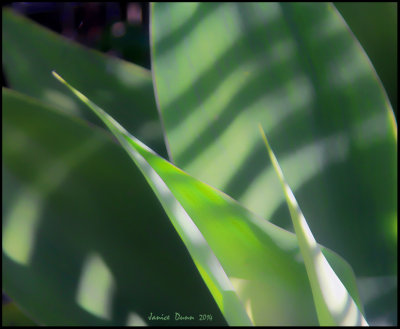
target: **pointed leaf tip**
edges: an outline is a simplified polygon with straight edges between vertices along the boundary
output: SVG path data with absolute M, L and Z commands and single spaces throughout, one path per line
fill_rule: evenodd
M 298 204 L 292 191 L 286 181 L 277 159 L 269 144 L 261 125 L 259 123 L 259 128 L 267 149 L 270 159 L 282 186 L 300 248 L 302 254 L 309 279 L 314 299 L 314 302 L 320 325 L 358 325 L 369 326 L 360 310 L 346 288 L 333 270 L 323 254 L 314 237 Z M 348 304 L 347 313 L 342 311 L 343 307 Z
M 64 83 L 66 83 L 64 79 L 59 75 L 58 74 L 55 70 L 52 70 L 51 72 L 54 77 L 60 81 Z

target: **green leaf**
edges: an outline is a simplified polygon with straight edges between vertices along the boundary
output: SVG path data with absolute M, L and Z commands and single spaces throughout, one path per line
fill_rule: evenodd
M 397 109 L 397 48 L 397 43 L 398 33 L 397 29 L 398 13 L 398 2 L 334 2 L 334 4 L 342 16 L 365 50 L 373 65 L 389 97 L 393 109 Z
M 54 69 L 72 82 L 100 105 L 109 108 L 113 107 L 112 115 L 161 154 L 166 154 L 165 145 L 156 107 L 150 71 L 141 67 L 81 46 L 56 34 L 21 16 L 15 14 L 10 10 L 2 10 L 2 26 L 3 64 L 6 78 L 11 88 L 33 97 L 71 114 L 82 117 L 96 124 L 100 123 L 99 119 L 85 109 L 83 104 L 77 100 L 53 79 L 49 73 Z
M 137 151 L 135 147 L 141 147 L 142 151 L 155 154 L 152 150 L 148 149 L 144 144 L 140 145 L 138 140 L 131 136 L 111 117 L 82 94 L 72 87 L 66 81 L 53 71 L 53 75 L 61 82 L 67 86 L 80 100 L 91 108 L 102 120 L 122 145 L 142 172 L 160 201 L 163 207 L 192 257 L 199 271 L 210 290 L 227 321 L 231 325 L 251 325 L 251 322 L 237 296 L 233 291 L 233 287 L 217 259 L 202 235 L 185 210 L 179 202 L 174 197 L 171 191 L 162 179 L 152 167 L 146 162 L 146 158 Z
M 398 306 L 397 305 L 397 280 L 398 280 L 397 276 L 371 277 L 367 277 L 357 278 L 357 286 L 359 289 L 360 296 L 365 307 L 365 311 L 368 316 L 370 326 L 390 326 L 397 323 Z
M 187 174 L 162 158 L 130 134 L 109 115 L 55 73 L 52 73 L 95 113 L 99 116 L 119 141 L 141 171 L 159 199 L 170 219 L 189 251 L 199 271 L 210 290 L 227 321 L 231 325 L 246 324 L 248 316 L 255 325 L 316 325 L 317 321 L 307 276 L 295 235 L 280 228 L 254 215 L 225 194 Z M 327 249 L 322 250 L 360 308 L 354 276 L 350 267 L 339 257 Z M 245 308 L 247 317 L 242 311 L 237 295 Z M 344 313 L 347 305 L 342 305 Z
M 323 326 L 353 326 L 368 325 L 361 312 L 352 298 L 325 258 L 312 233 L 300 208 L 291 189 L 285 180 L 283 173 L 266 137 L 261 125 L 258 125 L 265 143 L 272 164 L 282 186 L 300 248 L 305 264 L 312 290 L 315 305 L 320 325 Z
M 139 171 L 132 167 L 131 161 L 106 130 L 90 126 L 85 122 L 12 90 L 3 89 L 2 94 L 2 157 L 2 289 L 40 325 L 120 326 L 145 323 L 149 325 L 176 325 L 175 313 L 197 317 L 189 324 L 202 325 L 197 313 L 211 314 L 215 325 L 227 325 L 184 246 L 173 228 L 154 194 Z M 147 319 L 151 313 L 158 316 L 170 314 L 170 321 L 155 321 Z
M 176 165 L 195 177 L 223 191 L 260 216 L 291 231 L 290 217 L 282 194 L 276 192 L 280 187 L 272 167 L 264 156 L 264 148 L 256 127 L 260 121 L 273 145 L 287 180 L 298 198 L 312 230 L 322 244 L 336 251 L 352 264 L 357 275 L 371 276 L 397 274 L 397 237 L 393 228 L 397 220 L 397 128 L 392 109 L 380 82 L 363 50 L 333 6 L 327 3 L 156 3 L 151 5 L 151 40 L 152 66 L 156 95 L 168 138 L 170 157 Z

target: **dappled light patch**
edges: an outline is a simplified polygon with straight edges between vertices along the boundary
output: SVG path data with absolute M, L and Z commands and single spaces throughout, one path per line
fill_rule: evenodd
M 32 182 L 32 187 L 26 188 L 22 190 L 17 199 L 13 201 L 5 217 L 2 238 L 3 249 L 8 256 L 15 261 L 23 265 L 29 265 L 34 249 L 37 232 L 40 225 L 41 211 L 44 205 L 46 197 L 56 190 L 63 182 L 73 168 L 88 157 L 101 146 L 97 139 L 91 138 L 85 141 L 80 145 L 59 156 L 59 158 L 51 161 L 46 160 L 47 154 L 37 146 L 37 142 L 24 138 L 22 133 L 8 124 L 7 130 L 13 134 L 10 136 L 20 136 L 22 142 L 19 147 L 30 147 L 38 150 L 42 155 L 43 165 L 39 172 Z
M 255 126 L 260 122 L 274 145 L 289 182 L 302 204 L 322 242 L 343 254 L 353 265 L 358 273 L 381 274 L 392 268 L 394 248 L 386 234 L 376 235 L 382 217 L 387 216 L 386 210 L 393 209 L 394 202 L 389 195 L 394 193 L 393 179 L 389 180 L 387 165 L 393 166 L 395 148 L 392 135 L 398 136 L 392 108 L 369 60 L 342 18 L 331 4 L 250 3 L 246 6 L 232 3 L 200 4 L 195 12 L 167 4 L 152 4 L 151 38 L 152 64 L 156 96 L 165 126 L 172 162 L 193 176 L 223 191 L 260 216 L 288 228 L 288 217 L 281 194 L 276 193 L 278 183 L 263 155 L 262 147 Z M 192 21 L 185 32 L 174 30 L 169 24 L 171 18 Z M 327 219 L 323 224 L 315 219 L 325 213 Z M 332 237 L 344 231 L 341 240 Z M 334 216 L 333 209 L 340 209 L 338 216 Z M 314 199 L 322 200 L 316 206 Z M 359 234 L 354 238 L 353 234 L 356 230 Z M 370 255 L 368 259 L 359 254 Z
M 296 258 L 297 250 L 287 248 L 290 243 L 280 243 L 280 239 L 293 240 L 292 235 L 267 222 L 256 217 L 220 191 L 207 186 L 166 161 L 129 133 L 109 115 L 61 78 L 53 74 L 86 104 L 92 111 L 98 115 L 112 132 L 142 172 L 163 206 L 170 219 L 189 251 L 199 271 L 227 320 L 231 324 L 252 324 L 244 306 L 245 300 L 234 291 L 229 277 L 237 277 L 250 280 L 252 288 L 262 282 L 261 286 L 265 291 L 258 290 L 251 298 L 257 298 L 257 305 L 261 306 L 261 295 L 268 299 L 263 302 L 274 300 L 274 306 L 276 310 L 283 308 L 286 301 L 309 293 L 305 269 Z M 293 318 L 287 319 L 290 323 L 295 318 L 302 323 L 313 319 L 314 312 L 292 312 Z M 349 285 L 354 286 L 350 281 L 353 276 L 350 269 L 345 266 L 340 269 L 343 278 Z M 225 199 L 225 203 L 214 203 L 213 198 L 209 198 L 203 193 L 206 189 L 210 190 L 207 195 L 218 194 Z M 345 264 L 336 255 L 331 255 L 332 263 Z M 180 181 L 187 181 L 181 190 L 174 184 Z M 193 189 L 199 183 L 204 185 L 202 190 Z M 247 239 L 243 239 L 243 232 L 246 232 Z M 265 322 L 264 316 L 260 324 Z M 356 289 L 351 290 L 356 294 Z M 190 230 L 186 230 L 189 224 Z
M 5 216 L 2 237 L 2 248 L 6 255 L 16 262 L 22 265 L 29 265 L 33 252 L 35 241 L 37 228 L 40 221 L 40 213 L 43 201 L 43 199 L 34 191 L 25 190 L 14 202 L 9 211 Z
M 105 319 L 110 319 L 111 317 L 113 295 L 115 288 L 115 282 L 112 274 L 109 268 L 105 263 L 101 256 L 96 253 L 93 253 L 88 255 L 83 265 L 81 276 L 77 292 L 76 293 L 76 301 L 80 306 L 90 313 Z
M 126 321 L 126 326 L 147 326 L 147 324 L 145 320 L 136 313 L 129 313 L 128 316 L 127 323 Z
M 113 21 L 104 36 L 127 45 L 141 35 L 138 59 L 142 55 L 151 71 L 112 56 L 126 56 L 121 48 L 102 54 L 74 44 L 5 8 L 3 12 L 3 61 L 7 82 L 14 90 L 3 89 L 3 290 L 42 325 L 173 325 L 175 321 L 195 320 L 192 310 L 204 312 L 192 323 L 222 325 L 368 325 L 392 324 L 396 320 L 397 290 L 396 278 L 397 268 L 397 217 L 396 168 L 397 124 L 388 97 L 366 54 L 333 4 L 281 3 L 156 3 L 139 5 L 144 12 L 150 9 L 150 32 L 129 25 L 133 15 L 146 26 L 149 22 L 136 5 L 127 5 L 127 23 Z M 259 123 L 266 131 L 280 161 L 275 157 L 264 135 L 272 167 L 255 124 Z M 79 28 L 98 33 L 79 17 Z M 54 77 L 67 86 L 74 95 L 51 78 L 50 69 Z M 23 9 L 32 5 L 13 3 L 11 7 Z M 106 132 L 101 121 L 111 130 Z
M 214 324 L 227 324 L 186 250 L 151 189 L 139 171 L 132 167 L 130 160 L 119 148 L 108 133 L 71 116 L 66 115 L 56 108 L 52 108 L 14 91 L 3 90 L 3 153 L 4 157 L 3 172 L 3 226 L 15 200 L 19 200 L 25 190 L 34 190 L 42 201 L 39 218 L 29 264 L 18 263 L 8 256 L 3 248 L 3 283 L 7 288 L 7 294 L 31 312 L 33 318 L 45 324 L 88 325 L 126 325 L 129 312 L 135 312 L 145 320 L 150 313 L 174 313 L 189 314 L 193 308 L 200 309 L 212 314 Z M 76 297 L 87 256 L 93 252 L 98 253 L 109 268 L 115 281 L 115 288 L 111 302 L 110 318 L 106 319 L 88 311 L 77 303 Z M 44 179 L 40 184 L 36 178 L 40 176 Z M 23 231 L 19 229 L 16 233 L 22 235 Z M 188 304 L 185 299 L 192 299 Z

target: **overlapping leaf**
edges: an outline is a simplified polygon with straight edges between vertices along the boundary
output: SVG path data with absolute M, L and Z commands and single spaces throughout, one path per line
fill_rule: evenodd
M 340 280 L 327 261 L 316 241 L 298 204 L 292 191 L 285 180 L 283 173 L 275 156 L 269 144 L 261 125 L 259 127 L 263 138 L 272 164 L 282 186 L 290 213 L 295 231 L 306 268 L 312 291 L 315 305 L 320 325 L 325 326 L 339 325 L 341 326 L 368 325 L 364 317 Z
M 210 127 L 217 132 L 208 135 L 203 133 L 199 134 L 195 129 L 198 122 L 202 129 L 207 126 L 209 122 L 218 121 L 222 126 L 232 121 L 238 126 L 243 128 L 243 115 L 251 121 L 248 108 L 248 102 L 258 108 L 257 102 L 270 106 L 261 111 L 254 109 L 255 115 L 268 117 L 267 121 L 260 120 L 269 127 L 275 123 L 283 123 L 280 127 L 284 134 L 278 132 L 278 124 L 276 129 L 271 128 L 274 133 L 271 138 L 275 145 L 279 145 L 278 156 L 282 152 L 284 157 L 282 162 L 289 181 L 296 188 L 296 192 L 303 206 L 305 200 L 306 215 L 313 214 L 312 226 L 318 228 L 317 234 L 324 233 L 324 226 L 320 226 L 314 219 L 336 217 L 338 208 L 341 213 L 337 219 L 361 218 L 357 215 L 368 215 L 360 216 L 370 222 L 372 218 L 384 218 L 378 225 L 377 221 L 367 227 L 358 226 L 359 231 L 355 238 L 365 236 L 372 232 L 380 232 L 376 236 L 370 234 L 368 240 L 371 246 L 375 245 L 374 252 L 355 250 L 350 258 L 354 264 L 354 257 L 358 257 L 361 265 L 357 264 L 357 270 L 361 268 L 361 273 L 369 273 L 370 269 L 374 267 L 373 273 L 385 273 L 390 263 L 386 259 L 393 259 L 393 241 L 397 242 L 397 236 L 392 237 L 393 225 L 396 221 L 397 211 L 397 205 L 395 201 L 398 193 L 392 193 L 397 174 L 395 170 L 396 159 L 391 155 L 398 140 L 393 137 L 393 130 L 385 128 L 387 124 L 386 111 L 382 105 L 383 92 L 376 92 L 378 83 L 374 82 L 375 77 L 369 67 L 365 76 L 358 77 L 353 70 L 337 70 L 337 76 L 331 73 L 337 68 L 345 64 L 345 57 L 352 64 L 360 52 L 353 58 L 355 53 L 349 50 L 350 56 L 343 56 L 339 58 L 340 51 L 336 52 L 332 45 L 337 46 L 339 50 L 344 50 L 342 43 L 348 45 L 349 33 L 341 39 L 340 35 L 343 31 L 343 24 L 338 28 L 337 17 L 332 20 L 332 11 L 319 9 L 305 10 L 306 5 L 282 5 L 282 13 L 289 24 L 292 32 L 296 30 L 295 42 L 301 51 L 297 59 L 288 61 L 289 65 L 271 66 L 276 58 L 286 59 L 285 49 L 289 48 L 292 41 L 278 35 L 284 31 L 283 35 L 287 36 L 287 28 L 264 29 L 260 24 L 259 29 L 252 30 L 252 14 L 256 13 L 254 24 L 258 24 L 263 20 L 267 6 L 271 6 L 271 12 L 276 15 L 276 6 L 269 4 L 249 4 L 246 8 L 243 3 L 239 5 L 233 4 L 186 4 L 179 7 L 179 15 L 175 11 L 178 7 L 169 10 L 172 5 L 162 8 L 168 12 L 159 14 L 175 18 L 159 20 L 157 24 L 162 26 L 161 30 L 165 35 L 159 35 L 154 38 L 159 42 L 153 43 L 153 63 L 155 70 L 155 79 L 158 88 L 164 83 L 165 90 L 172 91 L 190 85 L 196 96 L 181 97 L 181 103 L 177 102 L 176 111 L 181 111 L 178 116 L 187 110 L 189 119 L 193 108 L 193 97 L 196 97 L 195 103 L 202 104 L 206 102 L 217 103 L 221 100 L 229 105 L 234 109 L 231 114 L 239 113 L 238 108 L 242 106 L 245 110 L 242 116 L 230 117 L 229 111 L 218 112 L 218 106 L 214 108 L 206 106 L 202 108 L 212 120 L 202 122 L 198 117 L 193 117 L 190 121 L 185 119 L 186 114 L 180 116 L 188 123 L 182 124 L 177 121 L 181 128 L 177 130 L 183 137 L 180 142 L 184 142 L 197 134 L 205 141 L 205 146 L 212 139 L 216 139 L 218 151 L 225 159 L 221 160 L 211 155 L 217 162 L 197 160 L 202 153 L 194 148 L 192 157 L 188 157 L 188 161 L 199 161 L 197 169 L 201 175 L 209 175 L 218 180 L 210 183 L 217 185 L 219 179 L 225 179 L 230 174 L 231 166 L 240 175 L 235 175 L 226 192 L 232 193 L 235 198 L 240 199 L 241 189 L 249 191 L 250 197 L 242 199 L 250 208 L 255 205 L 262 207 L 273 205 L 268 211 L 276 217 L 278 223 L 283 224 L 281 215 L 285 207 L 281 199 L 276 199 L 278 182 L 272 178 L 273 174 L 271 167 L 267 173 L 261 174 L 261 169 L 265 163 L 256 162 L 263 153 L 261 143 L 255 144 L 253 151 L 249 142 L 255 141 L 254 130 L 238 129 L 236 135 L 233 128 L 230 137 L 223 140 L 217 137 L 222 133 L 216 123 Z M 3 64 L 12 86 L 16 88 L 25 88 L 24 92 L 28 93 L 69 112 L 74 111 L 79 115 L 92 121 L 93 117 L 87 117 L 80 104 L 60 87 L 51 80 L 48 74 L 49 70 L 55 68 L 77 87 L 103 107 L 111 111 L 113 116 L 136 135 L 159 152 L 163 153 L 164 147 L 154 142 L 160 135 L 160 128 L 155 128 L 154 117 L 155 119 L 154 103 L 149 96 L 151 88 L 149 74 L 145 73 L 141 78 L 141 70 L 134 69 L 125 63 L 114 60 L 110 60 L 96 53 L 87 54 L 79 47 L 72 51 L 68 43 L 61 47 L 55 35 L 46 32 L 42 33 L 40 28 L 35 25 L 28 24 L 25 20 L 6 13 L 3 17 Z M 41 266 L 25 267 L 11 266 L 14 275 L 14 291 L 24 296 L 25 302 L 32 307 L 34 313 L 41 314 L 52 323 L 60 323 L 60 317 L 50 314 L 52 309 L 58 309 L 67 300 L 67 316 L 59 312 L 58 316 L 62 317 L 61 322 L 68 323 L 107 324 L 113 323 L 122 324 L 127 322 L 125 305 L 133 306 L 134 304 L 118 297 L 115 298 L 115 310 L 119 306 L 124 311 L 116 311 L 113 315 L 111 321 L 97 318 L 94 314 L 100 310 L 95 307 L 91 306 L 82 313 L 82 305 L 76 307 L 73 296 L 67 290 L 66 297 L 61 301 L 56 299 L 56 303 L 50 307 L 50 311 L 35 305 L 37 301 L 32 296 L 40 296 L 41 300 L 48 306 L 46 297 L 41 290 L 47 290 L 52 282 L 44 282 L 43 277 L 48 278 L 58 274 L 48 268 L 42 267 L 39 274 L 32 275 L 34 279 L 39 277 L 40 285 L 36 288 L 29 287 L 31 282 L 25 275 L 35 267 L 34 273 Z M 280 295 L 285 290 L 279 285 L 256 283 L 249 284 L 244 279 L 232 279 L 247 309 L 259 324 L 270 316 L 270 323 L 277 321 L 291 321 L 299 316 L 296 312 L 301 312 L 311 307 L 310 299 L 311 295 L 308 290 L 304 295 L 307 301 L 306 306 L 300 305 L 304 301 L 299 297 L 302 291 L 296 291 L 297 287 L 292 287 L 293 291 L 288 294 Z M 25 187 L 31 185 L 32 181 L 37 182 L 33 177 L 39 171 L 42 164 L 39 156 L 33 152 L 35 148 L 28 155 L 33 168 L 26 167 L 26 160 L 20 149 L 15 150 L 6 156 L 12 155 L 8 163 L 13 165 L 18 164 L 13 170 L 18 167 L 18 175 L 8 174 L 9 168 L 3 168 L 3 180 L 8 181 L 7 185 L 3 184 L 3 204 L 7 204 L 14 199 L 10 196 L 17 195 L 16 199 L 25 194 Z M 245 35 L 250 29 L 255 40 L 238 39 L 237 48 L 231 47 L 226 53 L 226 57 L 212 57 L 227 45 L 222 42 L 218 43 L 221 21 L 234 40 L 239 32 L 235 28 L 236 17 L 232 17 L 232 7 L 242 23 L 240 28 Z M 301 96 L 310 98 L 308 93 L 298 92 L 298 84 L 292 81 L 290 71 L 295 66 L 296 74 L 305 70 L 305 79 L 300 75 L 301 82 L 311 77 L 316 97 L 311 97 L 312 108 L 307 113 L 306 106 L 300 106 L 301 110 L 297 111 L 292 111 L 295 107 L 295 103 L 302 102 Z M 32 130 L 22 131 L 11 136 L 24 140 L 21 136 L 25 135 L 27 139 L 40 136 L 40 143 L 44 143 L 45 149 L 50 147 L 52 156 L 56 158 L 56 149 L 48 137 L 46 128 L 41 134 L 30 126 Z M 355 282 L 351 272 L 347 270 L 347 266 L 325 252 L 328 259 L 334 266 L 335 271 L 348 274 L 349 278 L 343 280 L 347 288 L 356 287 L 351 283 L 346 285 L 346 282 Z M 261 191 L 265 186 L 254 184 L 258 179 L 252 180 L 257 174 L 266 176 L 272 193 L 267 194 L 268 203 L 263 204 L 261 197 L 265 200 L 265 193 L 258 194 L 253 192 L 257 190 Z M 166 65 L 159 65 L 158 49 L 164 49 L 160 52 L 169 53 L 179 64 L 188 65 L 189 70 L 185 70 L 176 66 L 173 60 L 169 59 L 170 63 Z M 345 242 L 349 240 L 349 234 L 347 230 L 356 227 L 356 223 L 349 221 L 342 225 L 335 222 L 336 227 L 326 226 L 326 232 L 332 233 L 335 229 L 340 230 L 346 235 Z M 272 85 L 276 89 L 273 93 L 269 92 L 268 96 L 257 98 L 260 93 L 259 81 L 261 86 L 266 81 L 264 77 L 271 72 L 273 77 L 268 82 L 267 86 Z M 323 197 L 321 202 L 317 206 L 313 201 L 313 194 L 320 196 L 321 187 L 332 186 L 334 191 L 333 198 Z M 348 258 L 348 249 L 343 242 L 342 236 L 338 237 L 334 233 L 330 238 L 326 233 L 324 238 L 331 246 L 338 240 L 344 249 L 336 248 Z M 245 60 L 241 62 L 242 58 L 246 58 L 260 53 L 260 57 L 268 58 L 268 65 L 264 68 L 261 61 Z M 237 157 L 245 147 L 244 143 L 248 143 L 250 155 L 244 163 L 244 157 L 237 163 Z M 58 207 L 51 206 L 53 193 L 47 194 L 40 193 L 44 199 L 45 209 Z M 309 133 L 309 125 L 303 124 L 309 117 L 313 117 L 317 127 L 315 132 Z M 297 140 L 302 145 L 311 138 L 317 136 L 317 143 L 298 149 Z M 279 298 L 265 307 L 265 292 Z M 203 75 L 198 74 L 212 60 L 216 60 L 216 64 Z M 194 52 L 187 56 L 178 56 L 183 48 L 189 49 L 194 45 Z M 229 68 L 234 67 L 242 68 L 242 62 L 247 63 L 242 71 L 246 79 Z M 210 32 L 204 38 L 204 20 L 210 22 L 210 14 L 211 18 Z M 31 198 L 28 192 L 28 198 L 21 198 L 25 205 L 33 205 L 36 197 Z M 300 323 L 309 323 L 308 316 L 316 323 L 316 317 L 309 315 L 302 315 Z M 125 116 L 126 105 L 134 104 L 135 114 L 129 112 L 129 116 Z M 88 191 L 102 183 L 95 181 L 91 175 L 91 181 L 88 185 Z M 289 94 L 288 111 L 276 112 L 276 108 L 283 108 L 287 105 L 283 104 Z M 102 264 L 98 257 L 91 256 L 87 264 Z M 273 27 L 281 26 L 282 19 L 277 17 L 277 26 L 272 20 L 265 20 Z M 271 46 L 262 54 L 263 40 L 268 41 Z M 366 269 L 364 256 L 369 258 L 374 265 Z M 320 36 L 312 39 L 306 39 L 314 31 L 319 31 Z M 67 223 L 69 219 L 63 215 L 63 228 L 69 232 Z M 329 79 L 333 76 L 333 82 L 341 82 L 330 90 Z M 354 178 L 352 186 L 353 190 L 347 191 L 349 177 Z M 10 178 L 17 178 L 24 187 L 21 191 L 16 181 L 11 182 Z M 105 90 L 104 77 L 113 77 Z M 47 237 L 52 233 L 46 224 L 43 231 Z M 214 99 L 209 100 L 204 91 L 212 91 Z M 165 109 L 165 98 L 160 97 L 161 110 Z M 22 124 L 24 119 L 21 115 L 16 122 L 26 128 L 26 124 Z M 94 79 L 90 78 L 98 69 L 103 72 Z M 48 238 L 39 250 L 46 255 L 44 244 L 48 246 Z M 241 92 L 241 80 L 249 86 Z M 114 206 L 117 212 L 121 211 L 119 202 L 115 202 Z M 72 145 L 60 138 L 58 141 L 65 146 Z M 375 105 L 384 109 L 380 112 L 371 109 Z M 348 104 L 352 105 L 359 110 L 348 111 Z M 48 182 L 38 184 L 46 191 Z M 385 259 L 383 250 L 386 246 L 389 257 Z M 97 172 L 102 174 L 108 170 L 104 166 Z M 120 92 L 121 88 L 125 83 L 128 88 L 124 90 L 129 92 Z M 122 99 L 126 99 L 130 99 L 126 102 L 121 100 L 122 106 L 114 106 Z M 368 164 L 360 170 L 358 166 L 360 162 Z M 280 313 L 284 304 L 288 311 L 284 314 Z M 329 133 L 336 129 L 340 132 L 337 136 Z M 361 81 L 360 88 L 352 86 L 358 84 L 352 80 Z M 140 106 L 143 102 L 150 111 L 146 111 Z M 160 26 L 155 28 L 153 23 L 153 30 L 159 34 Z M 299 172 L 298 163 L 302 163 L 303 172 Z M 18 287 L 18 279 L 24 281 L 22 287 Z M 165 81 L 160 75 L 160 68 L 165 74 Z M 3 255 L 3 265 L 10 260 Z M 233 93 L 229 90 L 230 86 L 238 88 Z M 56 264 L 60 264 L 60 259 L 51 258 Z M 342 265 L 345 270 L 339 271 L 335 267 Z M 328 46 L 324 52 L 324 35 Z M 188 14 L 192 14 L 193 20 L 186 20 Z M 70 189 L 67 193 L 72 204 L 72 198 Z M 344 202 L 343 209 L 334 207 Z M 114 86 L 113 95 L 119 95 L 115 98 L 109 92 Z M 148 123 L 143 130 L 137 128 L 142 127 L 142 123 Z M 27 291 L 32 293 L 31 298 L 27 299 Z M 82 72 L 88 80 L 83 83 Z M 296 113 L 296 117 L 285 115 L 289 113 Z M 250 79 L 254 76 L 252 72 L 258 72 L 254 80 Z M 173 98 L 177 95 L 172 92 L 168 97 Z M 28 168 L 28 174 L 23 174 L 23 169 Z M 224 170 L 216 169 L 221 163 Z M 57 208 L 53 213 L 58 214 L 61 208 Z M 328 19 L 315 19 L 319 15 Z M 387 190 L 382 192 L 381 186 L 386 186 Z M 338 35 L 327 33 L 341 31 Z M 191 85 L 195 76 L 197 84 Z M 176 147 L 171 142 L 172 153 Z M 382 176 L 383 166 L 387 175 Z M 67 283 L 67 289 L 71 288 L 71 282 Z M 297 282 L 307 285 L 306 280 Z M 365 112 L 361 112 L 361 106 L 366 108 Z M 292 154 L 292 145 L 297 152 Z M 59 54 L 63 55 L 61 60 L 57 59 Z M 313 176 L 316 172 L 320 172 L 320 176 Z M 304 184 L 310 177 L 315 177 L 310 181 Z M 326 209 L 332 209 L 330 213 L 325 213 Z M 93 312 L 87 317 L 88 309 Z M 368 117 L 368 123 L 361 122 Z M 184 28 L 176 28 L 180 23 Z M 350 68 L 359 66 L 348 64 Z M 225 81 L 226 85 L 221 85 L 220 81 Z M 195 46 L 200 37 L 201 43 Z M 365 99 L 361 102 L 360 93 Z M 216 39 L 218 48 L 214 49 Z M 268 127 L 267 132 L 270 136 L 271 131 Z M 244 229 L 238 224 L 238 230 Z M 190 164 L 183 168 L 190 169 Z M 275 283 L 273 274 L 270 278 Z M 9 208 L 5 205 L 3 212 Z M 68 214 L 74 213 L 70 208 Z M 61 277 L 64 282 L 69 279 Z M 141 89 L 142 83 L 147 86 Z M 165 116 L 167 123 L 168 119 L 169 114 Z M 91 206 L 96 207 L 94 200 Z M 45 46 L 37 48 L 37 44 Z M 227 151 L 230 158 L 225 157 Z M 357 191 L 361 191 L 361 195 L 357 195 Z M 395 260 L 392 268 L 396 268 Z M 65 292 L 63 287 L 59 293 Z M 239 249 L 232 248 L 236 253 Z M 138 320 L 134 315 L 131 319 Z M 261 41 L 259 45 L 254 40 Z M 51 64 L 57 62 L 57 67 Z M 252 95 L 243 98 L 248 93 Z M 216 323 L 222 323 L 220 318 Z M 15 213 L 13 218 L 20 215 Z M 144 317 L 145 312 L 139 313 Z M 233 40 L 227 38 L 228 43 Z M 330 24 L 324 25 L 327 20 Z M 8 133 L 2 136 L 9 137 Z M 59 231 L 55 234 L 60 237 Z M 363 66 L 365 70 L 365 57 Z M 307 83 L 304 88 L 308 90 Z M 288 86 L 283 82 L 288 81 Z M 225 11 L 223 15 L 219 11 Z M 81 63 L 80 58 L 85 59 Z M 358 247 L 360 241 L 356 241 Z M 339 42 L 335 43 L 336 37 Z M 221 121 L 217 120 L 220 115 Z M 237 171 L 238 167 L 243 169 Z M 75 285 L 77 280 L 73 279 Z M 164 304 L 168 303 L 163 299 Z M 325 110 L 321 105 L 325 105 Z M 52 130 L 52 134 L 57 132 Z M 12 143 L 11 138 L 8 143 Z M 364 191 L 369 188 L 368 192 Z M 22 252 L 13 250 L 18 253 Z
M 141 67 L 81 46 L 21 16 L 15 14 L 10 10 L 2 10 L 2 43 L 3 47 L 2 58 L 6 78 L 11 88 L 72 114 L 82 117 L 96 124 L 100 123 L 98 119 L 89 112 L 84 109 L 83 105 L 62 88 L 49 74 L 53 69 L 62 74 L 99 104 L 107 108 L 115 106 L 112 115 L 123 123 L 161 154 L 166 154 L 161 128 L 155 103 L 151 75 L 149 71 Z
M 332 5 L 325 3 L 156 3 L 151 6 L 151 37 L 152 65 L 156 94 L 167 134 L 171 158 L 175 164 L 197 178 L 225 192 L 259 215 L 285 228 L 291 228 L 290 218 L 274 172 L 264 155 L 264 148 L 256 127 L 261 122 L 275 149 L 289 185 L 293 188 L 311 227 L 320 242 L 336 251 L 348 260 L 358 275 L 384 275 L 397 273 L 397 236 L 394 231 L 397 220 L 397 129 L 392 110 L 381 84 L 364 52 Z
M 171 221 L 181 237 L 221 310 L 230 325 L 246 324 L 246 317 L 242 316 L 240 303 L 236 300 L 238 295 L 254 325 L 288 324 L 307 325 L 318 324 L 306 271 L 295 236 L 254 215 L 223 193 L 190 176 L 159 156 L 130 134 L 98 106 L 55 74 L 58 79 L 69 87 L 75 95 L 90 107 L 103 121 L 117 138 L 144 175 L 166 211 Z M 355 301 L 359 304 L 359 300 L 352 271 L 342 259 L 324 248 L 324 253 Z M 348 304 L 339 305 L 343 316 L 349 312 Z
M 89 326 L 146 324 L 151 325 L 175 325 L 175 312 L 196 317 L 190 324 L 203 325 L 194 311 L 213 315 L 212 325 L 227 325 L 224 319 L 186 250 L 150 188 L 139 171 L 132 167 L 131 160 L 103 129 L 90 128 L 83 120 L 72 117 L 21 94 L 5 89 L 2 94 L 3 126 L 2 213 L 2 289 L 40 325 L 72 325 Z M 152 321 L 147 318 L 152 314 L 160 316 L 170 314 L 170 321 Z

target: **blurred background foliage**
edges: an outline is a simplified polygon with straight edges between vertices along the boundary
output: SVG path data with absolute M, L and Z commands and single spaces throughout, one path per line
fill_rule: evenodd
M 11 3 L 3 2 L 2 6 L 9 7 L 42 25 L 68 38 L 87 46 L 145 67 L 150 69 L 149 29 L 149 3 L 120 3 L 116 2 L 88 3 L 73 2 L 69 3 L 35 3 L 23 2 Z M 385 88 L 397 118 L 397 2 L 333 2 L 356 37 L 364 48 Z M 3 74 L 3 85 L 5 84 Z
M 104 53 L 124 59 L 150 69 L 149 28 L 149 3 L 92 2 L 88 3 L 72 2 L 68 3 L 44 2 L 33 3 L 25 2 L 2 2 L 2 7 L 10 7 L 17 12 L 58 33 L 85 46 L 96 49 Z M 348 2 L 334 2 L 336 7 L 366 52 L 384 86 L 397 118 L 397 2 L 375 2 L 370 3 Z M 16 305 L 3 294 L 2 319 L 2 326 L 21 325 L 32 325 L 33 323 L 20 311 Z M 397 297 L 392 289 L 388 298 L 397 306 Z M 7 80 L 2 69 L 2 86 L 8 87 Z M 380 309 L 379 300 L 377 305 L 369 306 L 377 312 L 386 311 Z M 368 286 L 368 280 L 365 280 L 364 285 Z M 393 320 L 397 323 L 397 318 Z
M 397 119 L 397 23 L 397 2 L 333 2 L 366 52 L 383 84 L 388 95 Z

